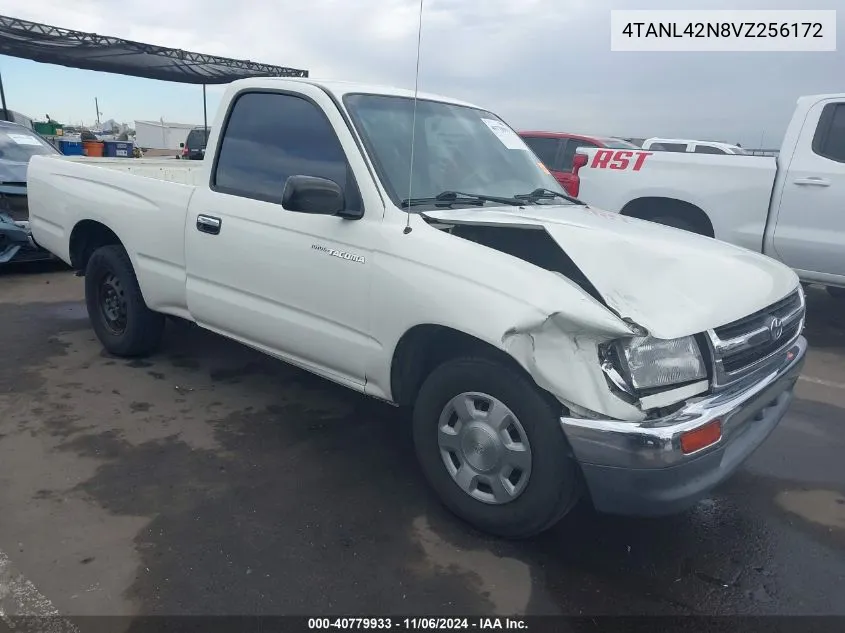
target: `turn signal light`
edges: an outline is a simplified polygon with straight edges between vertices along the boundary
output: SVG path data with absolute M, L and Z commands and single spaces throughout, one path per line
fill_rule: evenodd
M 721 420 L 717 419 L 703 426 L 691 431 L 689 431 L 681 435 L 680 440 L 681 447 L 684 454 L 692 453 L 707 447 L 719 441 L 722 435 L 721 426 Z

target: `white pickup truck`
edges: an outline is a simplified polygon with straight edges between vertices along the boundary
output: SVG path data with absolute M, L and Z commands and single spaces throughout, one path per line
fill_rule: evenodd
M 800 97 L 777 157 L 733 156 L 646 151 L 577 150 L 586 157 L 575 162 L 580 183 L 579 197 L 588 204 L 631 217 L 643 218 L 723 240 L 767 255 L 792 267 L 804 282 L 826 285 L 833 296 L 845 296 L 845 93 Z
M 283 79 L 252 79 L 230 84 L 214 124 L 204 162 L 34 157 L 28 171 L 32 232 L 36 241 L 84 274 L 86 301 L 93 328 L 106 350 L 121 357 L 154 353 L 168 314 L 178 316 L 370 396 L 411 408 L 416 455 L 428 480 L 450 510 L 479 528 L 506 537 L 524 537 L 551 527 L 583 496 L 602 511 L 648 515 L 671 513 L 690 506 L 732 473 L 774 428 L 788 407 L 805 355 L 803 291 L 794 272 L 774 260 L 711 239 L 589 208 L 570 199 L 514 131 L 489 111 L 447 98 L 355 84 Z

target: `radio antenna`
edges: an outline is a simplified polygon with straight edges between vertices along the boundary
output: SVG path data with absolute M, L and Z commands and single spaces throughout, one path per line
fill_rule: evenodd
M 415 150 L 415 137 L 418 91 L 421 43 L 422 17 L 424 0 L 420 0 L 419 5 L 418 30 L 416 57 L 416 61 L 415 82 L 413 104 L 412 129 L 411 133 L 410 154 L 409 184 L 408 191 L 408 200 L 406 208 L 406 225 L 403 231 L 405 235 L 412 231 L 410 224 L 410 210 L 413 178 L 413 174 Z

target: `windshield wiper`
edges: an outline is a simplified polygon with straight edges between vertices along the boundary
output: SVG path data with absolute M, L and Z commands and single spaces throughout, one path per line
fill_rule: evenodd
M 425 197 L 404 199 L 400 202 L 400 206 L 404 207 L 428 204 L 432 204 L 436 206 L 451 206 L 455 204 L 467 204 L 477 206 L 481 206 L 486 202 L 490 202 L 507 205 L 520 206 L 524 204 L 524 201 L 515 197 L 511 198 L 459 192 L 447 190 L 433 197 Z
M 551 199 L 558 197 L 577 205 L 582 205 L 586 206 L 586 203 L 572 196 L 556 191 L 544 188 L 538 188 L 527 194 L 518 194 L 514 196 L 515 199 L 526 200 L 530 202 L 535 202 L 542 199 Z

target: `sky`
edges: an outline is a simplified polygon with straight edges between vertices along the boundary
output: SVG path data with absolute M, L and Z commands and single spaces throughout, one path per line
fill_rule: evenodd
M 419 89 L 466 100 L 495 112 L 516 129 L 537 129 L 634 137 L 684 137 L 740 143 L 748 147 L 778 147 L 799 95 L 845 91 L 845 45 L 840 34 L 836 53 L 639 53 L 610 51 L 610 9 L 677 9 L 686 4 L 675 0 L 424 0 L 421 37 Z M 97 0 L 0 0 L 0 14 L 59 26 L 199 52 L 306 69 L 314 79 L 339 79 L 414 88 L 420 0 Z M 146 119 L 202 124 L 202 87 L 71 69 L 0 56 L 0 66 L 8 107 L 38 120 L 46 114 L 65 124 L 93 123 L 96 119 L 94 100 L 98 98 L 101 118 L 125 122 Z M 804 0 L 697 0 L 689 9 L 805 9 Z M 838 9 L 837 32 L 845 34 L 845 7 L 840 0 L 813 0 L 812 9 Z M 209 122 L 213 120 L 223 87 L 208 87 Z

